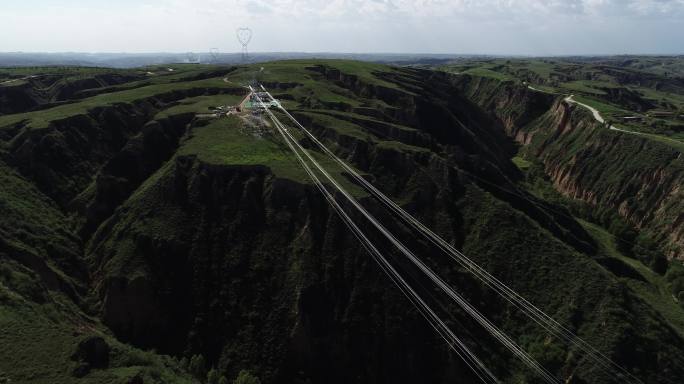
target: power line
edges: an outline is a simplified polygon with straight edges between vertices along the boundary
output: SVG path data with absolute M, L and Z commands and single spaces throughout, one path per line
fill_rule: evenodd
M 247 27 L 241 27 L 236 30 L 236 35 L 238 40 L 242 47 L 241 56 L 243 62 L 247 62 L 249 58 L 248 49 L 248 45 L 251 40 L 252 36 L 252 30 Z
M 482 382 L 495 384 L 500 382 L 481 361 L 448 327 L 400 275 L 353 221 L 318 178 L 294 147 L 291 140 L 295 141 L 292 137 L 288 138 L 285 133 L 287 129 L 269 112 L 271 119 L 281 135 L 307 173 L 335 210 L 362 245 L 373 257 L 383 270 L 426 319 L 435 330 L 447 343 Z M 264 103 L 259 99 L 260 104 L 265 107 Z
M 292 116 L 282 105 L 278 104 L 279 108 L 328 155 L 348 172 L 373 195 L 386 205 L 390 209 L 419 231 L 431 242 L 449 255 L 510 303 L 525 313 L 529 317 L 548 332 L 570 344 L 574 345 L 586 353 L 589 357 L 606 370 L 615 371 L 623 379 L 628 379 L 640 383 L 639 379 L 635 377 L 597 350 L 525 299 L 516 292 L 491 275 L 486 271 L 425 226 L 386 196 L 335 155 Z M 265 87 L 260 87 L 266 92 Z M 543 376 L 543 372 L 538 372 Z M 269 97 L 273 98 L 268 92 Z
M 331 176 L 291 135 L 288 131 L 283 130 L 315 166 L 357 210 L 383 235 L 436 285 L 483 327 L 504 346 L 546 381 L 550 383 L 559 383 L 559 381 L 508 336 L 500 330 L 435 273 L 376 219 Z M 272 119 L 278 120 L 265 105 L 257 93 L 254 94 Z M 273 99 L 270 93 L 269 98 Z M 285 109 L 280 105 L 281 110 Z M 262 90 L 266 90 L 261 86 Z

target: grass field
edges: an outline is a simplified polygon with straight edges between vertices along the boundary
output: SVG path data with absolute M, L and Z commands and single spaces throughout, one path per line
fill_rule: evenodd
M 163 110 L 156 115 L 154 119 L 159 119 L 178 114 L 189 113 L 210 113 L 209 107 L 213 107 L 238 104 L 244 97 L 243 95 L 220 94 L 222 95 L 202 96 L 187 98 L 179 101 L 177 105 Z
M 572 92 L 581 92 L 589 94 L 598 95 L 605 95 L 606 93 L 601 90 L 596 88 L 599 84 L 604 85 L 607 83 L 603 83 L 588 81 L 572 81 L 574 82 L 562 83 L 560 87 Z
M 260 127 L 252 126 L 235 116 L 224 119 L 216 120 L 205 126 L 195 128 L 191 138 L 180 148 L 179 155 L 197 155 L 199 159 L 208 163 L 222 165 L 262 165 L 268 167 L 278 177 L 286 178 L 308 184 L 313 183 L 280 136 L 273 127 Z M 316 151 L 309 151 L 313 157 L 352 193 L 359 197 L 366 195 L 362 189 L 347 181 L 340 167 L 330 159 Z M 293 128 L 289 131 L 300 137 Z
M 474 69 L 469 69 L 461 73 L 477 76 L 488 77 L 503 81 L 510 81 L 514 80 L 514 78 L 505 74 L 486 68 L 472 68 Z
M 166 93 L 195 89 L 219 88 L 226 89 L 235 88 L 234 86 L 226 83 L 219 79 L 207 79 L 203 80 L 175 83 L 167 83 L 145 86 L 129 90 L 102 94 L 76 102 L 40 111 L 0 116 L 0 127 L 6 127 L 23 121 L 27 122 L 29 127 L 38 129 L 47 127 L 51 121 L 62 119 L 69 117 L 87 113 L 88 111 L 98 107 L 110 106 L 117 103 L 131 103 Z
M 518 156 L 516 156 L 511 159 L 512 161 L 520 170 L 525 171 L 530 168 L 532 164 L 530 161 L 526 160 L 522 157 Z
M 603 102 L 591 97 L 574 95 L 574 99 L 581 103 L 586 104 L 598 110 L 606 121 L 618 115 L 627 115 L 631 113 L 614 105 Z

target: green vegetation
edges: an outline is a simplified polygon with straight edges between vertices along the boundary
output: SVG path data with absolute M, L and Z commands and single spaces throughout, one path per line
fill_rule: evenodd
M 520 170 L 525 171 L 529 169 L 532 164 L 533 163 L 529 161 L 520 156 L 516 156 L 511 159 L 512 161 Z
M 670 266 L 665 276 L 665 278 L 672 293 L 672 297 L 674 301 L 678 302 L 680 306 L 684 308 L 684 264 L 679 261 L 674 261 Z
M 188 369 L 189 373 L 199 380 L 204 380 L 208 373 L 204 356 L 200 354 L 201 355 L 194 355 L 189 361 Z
M 532 87 L 534 91 L 535 90 L 543 92 L 549 94 L 557 94 L 559 93 L 558 89 L 557 89 L 553 87 L 542 85 L 534 84 L 528 86 Z
M 30 76 L 59 76 L 72 79 L 90 77 L 103 74 L 130 75 L 141 74 L 145 72 L 140 69 L 119 69 L 92 67 L 58 66 L 48 67 L 34 67 L 28 66 L 26 67 L 6 67 L 0 68 L 0 81 L 27 77 Z
M 421 147 L 411 145 L 396 141 L 381 141 L 377 143 L 377 148 L 390 149 L 400 152 L 426 153 L 428 153 L 431 151 L 427 148 Z
M 657 135 L 649 133 L 638 132 L 634 133 L 652 140 L 657 141 L 675 149 L 683 153 L 684 153 L 684 141 L 684 137 L 677 139 L 661 136 L 663 135 Z
M 553 214 L 559 214 L 569 219 L 571 213 L 598 245 L 597 253 L 593 256 L 607 269 L 618 277 L 639 297 L 652 306 L 654 310 L 663 315 L 676 331 L 684 337 L 684 305 L 679 306 L 677 296 L 684 285 L 684 270 L 679 262 L 671 262 L 666 276 L 667 262 L 647 235 L 637 236 L 635 231 L 610 209 L 598 209 L 585 203 L 562 196 L 543 174 L 543 170 L 537 161 L 527 167 L 527 178 L 523 186 L 542 200 L 554 204 L 556 208 L 548 207 L 543 209 Z M 603 259 L 610 259 L 615 261 L 602 262 Z M 657 264 L 660 259 L 664 264 Z
M 606 119 L 615 122 L 629 130 L 652 134 L 651 138 L 667 137 L 678 142 L 684 141 L 684 120 L 676 116 L 684 114 L 684 85 L 680 80 L 684 75 L 684 59 L 673 57 L 614 57 L 610 58 L 568 58 L 508 59 L 460 59 L 451 64 L 438 66 L 438 69 L 449 72 L 489 78 L 530 86 L 543 92 L 561 95 L 575 94 L 575 99 L 599 109 Z M 662 111 L 672 113 L 668 116 L 650 117 L 650 111 Z M 641 120 L 621 120 L 626 116 L 638 116 Z
M 307 72 L 311 73 L 311 67 L 316 66 L 321 66 L 336 69 L 345 74 L 351 75 L 365 83 L 375 85 L 391 88 L 397 88 L 396 84 L 384 80 L 378 76 L 378 74 L 387 73 L 397 73 L 395 68 L 389 67 L 385 65 L 351 60 L 288 60 L 262 64 L 263 70 L 264 81 L 269 81 L 274 76 L 284 73 L 284 77 L 278 77 L 277 80 L 283 82 L 291 81 L 291 76 L 297 76 Z M 253 66 L 253 71 L 259 66 Z
M 488 68 L 471 68 L 461 73 L 463 73 L 471 75 L 478 76 L 488 77 L 503 81 L 511 81 L 514 79 L 507 75 Z
M 580 114 L 573 114 L 568 138 L 551 131 L 556 117 L 545 113 L 555 97 L 525 90 L 526 83 L 561 94 L 565 83 L 606 113 L 619 113 L 625 105 L 603 98 L 613 91 L 608 73 L 554 60 L 487 61 L 457 68 L 484 88 L 472 92 L 494 105 L 532 143 L 512 159 L 525 178 L 506 159 L 515 149 L 499 126 L 455 89 L 445 74 L 342 60 L 292 60 L 228 68 L 207 66 L 148 67 L 124 73 L 132 77 L 99 87 L 71 80 L 109 74 L 106 70 L 44 69 L 74 88 L 59 105 L 45 99 L 19 113 L 0 116 L 0 260 L 0 381 L 25 382 L 159 383 L 256 384 L 261 382 L 378 381 L 365 362 L 349 356 L 383 355 L 375 362 L 385 381 L 437 381 L 459 373 L 450 362 L 435 370 L 434 361 L 451 361 L 445 346 L 391 284 L 323 199 L 269 120 L 249 112 L 220 118 L 205 116 L 210 107 L 240 103 L 253 79 L 261 82 L 338 155 L 365 172 L 364 176 L 491 272 L 606 354 L 617 357 L 648 382 L 657 382 L 664 366 L 676 374 L 684 371 L 680 341 L 683 337 L 684 266 L 663 261 L 663 235 L 658 227 L 636 232 L 607 204 L 598 207 L 569 200 L 552 187 L 539 148 L 557 151 L 553 159 L 564 164 L 578 163 L 595 142 L 607 162 L 581 169 L 599 190 L 597 196 L 610 196 L 621 175 L 656 169 L 674 157 L 663 145 L 622 134 L 613 150 L 601 140 L 615 140 L 615 133 L 598 129 Z M 382 217 L 449 281 L 463 288 L 468 299 L 555 373 L 573 372 L 583 381 L 604 384 L 591 367 L 528 321 L 448 260 L 436 257 L 388 214 Z M 507 372 L 506 382 L 535 382 L 530 373 L 518 368 L 496 344 L 484 341 L 461 312 L 444 308 L 457 321 L 466 320 L 464 338 L 483 340 L 477 350 L 497 372 Z M 381 209 L 279 111 L 273 111 L 300 143 L 340 182 L 374 212 Z M 86 116 L 86 127 L 67 121 L 57 129 L 36 129 L 72 116 Z M 29 97 L 42 83 L 29 79 L 22 87 Z M 635 162 L 617 163 L 643 150 L 653 150 Z M 497 93 L 526 98 L 500 102 Z M 677 202 L 669 202 L 665 209 L 679 213 Z M 672 359 L 648 360 L 659 353 Z M 16 77 L 22 73 L 9 71 L 3 76 Z M 408 353 L 388 354 L 386 348 Z
M 578 332 L 586 341 L 600 332 L 603 342 L 613 339 L 629 344 L 633 348 L 641 342 L 636 341 L 641 337 L 644 343 L 658 343 L 665 347 L 669 342 L 655 342 L 662 336 L 657 329 L 635 318 L 645 313 L 658 313 L 657 317 L 667 316 L 667 327 L 675 327 L 678 336 L 684 333 L 684 311 L 672 302 L 671 297 L 662 285 L 663 279 L 643 266 L 644 273 L 655 280 L 652 286 L 647 280 L 644 284 L 638 276 L 623 277 L 620 270 L 605 268 L 601 260 L 607 252 L 601 248 L 595 256 L 573 254 L 564 245 L 543 235 L 545 231 L 518 210 L 509 210 L 494 199 L 474 190 L 469 190 L 462 204 L 469 207 L 464 216 L 467 232 L 463 249 L 466 254 L 484 263 L 486 269 L 496 276 L 515 283 L 515 289 L 525 295 L 534 295 L 533 303 L 548 313 L 552 313 L 555 319 L 571 329 L 581 323 Z M 506 327 L 522 333 L 520 340 L 524 348 L 548 367 L 563 367 L 572 357 L 554 339 L 543 335 L 534 336 L 534 325 L 512 316 L 504 322 Z M 621 310 L 626 301 L 642 308 L 638 312 Z M 626 316 L 635 321 L 614 322 L 609 319 L 622 318 Z M 534 380 L 525 372 L 521 372 L 522 380 Z M 602 348 L 602 342 L 594 341 L 594 347 Z M 506 258 L 498 258 L 494 255 L 510 255 Z M 652 353 L 653 349 L 648 352 L 642 351 L 638 355 Z M 564 292 L 559 295 L 550 291 Z
M 276 176 L 290 179 L 305 183 L 312 183 L 309 177 L 299 164 L 289 148 L 282 142 L 282 138 L 276 133 L 272 127 L 262 127 L 253 125 L 234 116 L 228 118 L 217 120 L 205 126 L 195 128 L 192 136 L 179 150 L 179 155 L 197 155 L 201 160 L 211 164 L 228 165 L 255 165 L 268 167 Z M 329 170 L 334 177 L 339 180 L 353 193 L 359 196 L 364 196 L 362 189 L 350 183 L 342 176 L 340 167 L 330 159 L 315 151 L 310 151 L 316 160 Z
M 154 119 L 161 119 L 178 114 L 191 113 L 211 113 L 210 107 L 237 105 L 246 95 L 220 94 L 222 95 L 190 97 L 180 100 L 177 105 L 163 110 L 156 115 Z
M 51 121 L 62 119 L 87 113 L 88 111 L 98 107 L 110 106 L 119 103 L 131 103 L 167 93 L 184 91 L 196 89 L 234 89 L 234 87 L 218 79 L 207 79 L 194 81 L 175 83 L 167 83 L 156 85 L 145 86 L 129 90 L 102 94 L 73 103 L 63 105 L 40 111 L 10 115 L 0 116 L 0 127 L 6 127 L 20 122 L 27 121 L 29 127 L 37 129 L 47 127 Z
M 626 240 L 616 237 L 597 225 L 583 220 L 578 220 L 599 244 L 599 257 L 608 257 L 618 260 L 633 269 L 639 274 L 621 278 L 635 293 L 667 319 L 680 334 L 684 336 L 684 306 L 680 306 L 676 295 L 678 286 L 671 287 L 668 283 L 668 278 L 658 274 L 640 261 L 624 255 L 619 249 L 632 244 L 623 244 Z M 679 262 L 674 262 L 669 273 L 670 278 L 674 281 L 677 273 Z
M 598 101 L 592 98 L 584 96 L 574 96 L 573 99 L 584 104 L 586 104 L 598 110 L 606 121 L 613 118 L 616 115 L 626 115 L 630 113 L 615 106 L 604 102 Z
M 77 378 L 65 379 L 79 370 L 84 363 L 74 359 L 79 343 L 91 337 L 102 337 L 109 346 L 110 350 L 105 368 L 91 368 L 79 382 L 88 383 L 106 383 L 117 382 L 138 376 L 147 383 L 192 383 L 190 377 L 181 370 L 174 359 L 130 347 L 117 341 L 106 333 L 105 328 L 94 320 L 82 316 L 69 299 L 58 294 L 44 291 L 37 276 L 31 276 L 31 272 L 22 273 L 19 266 L 12 264 L 0 264 L 0 342 L 3 347 L 0 351 L 0 372 L 7 374 L 11 383 L 50 383 L 72 381 Z M 41 304 L 35 303 L 36 295 L 44 296 L 47 300 Z
M 261 384 L 261 382 L 256 376 L 252 375 L 249 371 L 243 370 L 239 372 L 239 373 L 235 380 L 232 382 L 235 384 Z
M 600 85 L 611 84 L 609 83 L 589 81 L 571 81 L 573 82 L 562 83 L 560 86 L 572 92 L 578 92 L 595 95 L 604 95 L 607 93 L 598 88 L 599 83 Z
M 329 111 L 323 112 L 319 110 L 295 110 L 294 111 L 310 120 L 312 125 L 326 129 L 331 129 L 342 135 L 346 135 L 358 138 L 364 140 L 369 138 L 369 133 L 361 127 L 348 119 L 352 114 L 342 112 L 338 113 L 330 112 Z
M 296 165 L 296 160 L 289 155 L 287 148 L 277 141 L 270 131 L 266 137 L 259 136 L 265 134 L 259 131 L 259 127 L 251 127 L 255 131 L 250 131 L 250 127 L 242 124 L 238 117 L 230 117 L 226 119 L 217 120 L 203 127 L 194 128 L 193 136 L 182 146 L 179 155 L 196 154 L 204 161 L 215 164 L 246 165 L 265 165 L 273 169 L 276 174 L 288 175 L 297 179 L 306 179 Z
M 278 83 L 290 86 L 284 91 L 295 100 L 308 106 L 329 107 L 351 107 L 364 105 L 367 101 L 355 94 L 349 89 L 342 87 L 331 81 L 323 81 L 322 71 L 338 71 L 343 76 L 349 76 L 349 81 L 359 81 L 364 84 L 389 88 L 397 89 L 397 84 L 384 79 L 380 75 L 402 76 L 399 70 L 379 64 L 367 63 L 345 60 L 285 60 L 241 67 L 227 76 L 228 80 L 235 84 L 247 84 L 255 79 L 265 85 Z M 286 98 L 284 103 L 285 107 L 292 106 Z M 277 96 L 280 90 L 272 89 L 271 91 Z

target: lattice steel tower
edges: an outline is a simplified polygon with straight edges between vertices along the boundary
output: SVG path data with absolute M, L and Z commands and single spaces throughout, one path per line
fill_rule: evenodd
M 252 32 L 250 28 L 245 27 L 241 27 L 236 30 L 237 39 L 242 46 L 242 52 L 241 57 L 243 62 L 246 62 L 248 59 L 248 45 L 252 37 Z

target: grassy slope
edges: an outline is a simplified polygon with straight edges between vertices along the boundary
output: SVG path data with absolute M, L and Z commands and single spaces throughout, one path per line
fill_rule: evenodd
M 525 171 L 530 167 L 532 163 L 529 161 L 520 156 L 516 156 L 510 160 L 512 160 L 512 161 L 520 170 Z
M 629 115 L 629 112 L 614 105 L 609 104 L 602 101 L 599 101 L 589 96 L 575 96 L 574 99 L 580 102 L 591 106 L 597 109 L 605 119 L 609 119 L 615 115 Z
M 272 131 L 272 127 L 258 127 L 252 126 L 237 117 L 232 117 L 225 119 L 217 120 L 206 126 L 195 128 L 190 139 L 178 150 L 178 155 L 197 155 L 199 159 L 210 164 L 223 165 L 264 165 L 270 168 L 275 176 L 289 179 L 304 183 L 313 183 L 299 164 L 289 148 L 282 141 L 281 136 Z M 341 173 L 341 168 L 328 158 L 316 151 L 309 151 L 315 159 L 351 192 L 358 196 L 365 196 L 360 188 L 346 181 L 345 177 Z
M 91 383 L 114 383 L 140 373 L 151 382 L 191 382 L 183 373 L 174 371 L 176 362 L 123 345 L 107 334 L 106 328 L 84 314 L 67 296 L 56 289 L 54 279 L 61 280 L 63 284 L 75 285 L 79 284 L 62 269 L 71 267 L 79 247 L 70 229 L 69 221 L 48 198 L 44 196 L 27 181 L 3 163 L 0 164 L 0 235 L 3 245 L 0 250 L 0 346 L 0 383 L 7 379 L 12 383 L 62 383 L 76 381 L 70 374 L 77 364 L 71 358 L 79 341 L 89 336 L 103 336 L 112 348 L 110 369 L 95 371 L 78 382 Z M 45 263 L 48 272 L 35 273 L 41 263 Z M 29 260 L 28 265 L 16 260 Z
M 617 249 L 616 242 L 625 240 L 618 239 L 603 228 L 595 224 L 584 220 L 578 219 L 585 229 L 589 232 L 599 245 L 599 255 L 605 257 L 614 258 L 628 265 L 638 272 L 643 280 L 625 277 L 621 278 L 637 295 L 641 297 L 659 313 L 663 315 L 672 326 L 677 329 L 680 335 L 684 336 L 684 311 L 673 297 L 672 292 L 664 276 L 659 275 L 639 261 L 624 255 Z
M 684 108 L 684 89 L 679 93 L 674 93 L 665 89 L 660 89 L 656 86 L 648 87 L 634 82 L 625 84 L 616 74 L 623 74 L 629 78 L 633 78 L 637 72 L 647 77 L 655 75 L 664 76 L 663 81 L 667 82 L 667 76 L 684 76 L 684 59 L 680 58 L 630 58 L 633 62 L 626 70 L 616 65 L 622 65 L 619 58 L 602 62 L 574 62 L 570 59 L 495 59 L 483 61 L 465 61 L 439 67 L 443 70 L 493 78 L 503 81 L 527 82 L 535 88 L 549 93 L 564 94 L 574 93 L 577 99 L 595 107 L 608 119 L 613 120 L 619 116 L 634 115 L 627 107 L 619 105 L 619 101 L 609 100 L 605 89 L 623 88 L 641 94 L 642 98 L 659 104 L 669 104 L 681 112 Z M 682 134 L 676 132 L 682 120 L 646 118 L 643 123 L 632 122 L 628 125 L 619 124 L 627 130 L 649 133 L 649 137 L 672 145 L 672 141 L 662 140 L 664 136 L 676 141 L 675 145 L 684 138 Z M 661 128 L 652 128 L 660 124 Z
M 668 345 L 671 335 L 667 325 L 674 327 L 680 336 L 684 330 L 681 326 L 684 314 L 681 308 L 651 303 L 647 300 L 668 300 L 665 294 L 651 294 L 652 287 L 648 285 L 643 287 L 636 281 L 619 278 L 595 262 L 592 257 L 574 252 L 551 236 L 520 212 L 505 206 L 499 201 L 475 191 L 469 191 L 464 202 L 468 207 L 464 214 L 465 226 L 468 230 L 463 251 L 497 277 L 511 286 L 566 327 L 579 335 L 597 349 L 619 351 L 611 358 L 621 359 L 633 352 L 632 358 L 639 361 L 655 353 L 658 348 L 666 348 L 672 352 L 677 349 Z M 560 342 L 540 331 L 534 323 L 510 313 L 510 317 L 504 317 L 502 325 L 542 364 L 548 367 L 559 367 L 583 355 L 575 351 L 568 354 Z M 592 371 L 593 382 L 604 382 L 605 377 L 596 371 L 595 363 L 585 360 L 579 364 L 578 370 L 583 376 Z M 511 382 L 528 382 L 534 378 L 527 371 L 515 372 Z M 674 366 L 683 364 L 679 356 L 671 356 Z M 637 373 L 644 381 L 656 380 Z M 621 365 L 639 365 L 618 360 Z M 661 316 L 667 318 L 665 323 L 660 322 Z
M 155 117 L 156 120 L 162 119 L 174 115 L 189 113 L 209 113 L 213 112 L 208 107 L 213 107 L 238 104 L 245 96 L 240 95 L 215 95 L 211 96 L 202 96 L 186 98 L 178 102 L 178 104 L 172 107 L 165 109 L 158 113 Z
M 51 121 L 81 114 L 83 114 L 92 109 L 110 105 L 117 103 L 130 103 L 147 98 L 173 91 L 203 88 L 234 88 L 234 86 L 215 79 L 193 81 L 176 83 L 166 83 L 162 84 L 145 86 L 129 90 L 102 94 L 73 103 L 55 107 L 41 111 L 18 114 L 0 116 L 0 127 L 4 127 L 24 121 L 28 121 L 29 126 L 33 128 L 45 128 Z
M 139 350 L 118 342 L 106 332 L 106 328 L 95 321 L 84 317 L 67 298 L 61 298 L 56 294 L 48 294 L 50 300 L 46 303 L 37 304 L 19 295 L 0 283 L 0 343 L 3 347 L 0 353 L 0 381 L 5 377 L 12 383 L 65 383 L 69 382 L 90 383 L 117 383 L 124 382 L 134 376 L 141 375 L 146 382 L 157 383 L 190 383 L 194 381 L 178 367 L 178 362 L 170 358 Z M 88 375 L 81 379 L 69 376 L 78 363 L 70 359 L 80 341 L 93 336 L 103 337 L 110 346 L 109 369 L 93 369 Z M 23 284 L 40 285 L 28 276 L 15 272 L 14 279 L 24 279 Z
M 659 275 L 638 260 L 626 256 L 618 250 L 617 242 L 624 242 L 624 239 L 617 238 L 602 227 L 595 223 L 576 217 L 574 219 L 579 222 L 598 244 L 598 252 L 594 257 L 599 258 L 603 257 L 616 259 L 630 266 L 642 277 L 640 278 L 625 276 L 618 278 L 636 295 L 642 299 L 667 320 L 680 335 L 684 336 L 684 307 L 680 306 L 673 297 L 672 290 L 664 276 Z M 534 177 L 523 184 L 526 189 L 543 200 L 552 202 L 562 206 L 572 204 L 571 200 L 558 193 L 549 181 L 536 177 Z M 521 170 L 526 171 L 533 164 L 518 157 L 514 162 Z
M 586 96 L 575 96 L 574 99 L 579 102 L 586 104 L 598 110 L 606 121 L 611 121 L 611 125 L 624 130 L 633 132 L 639 136 L 665 144 L 679 151 L 684 152 L 684 141 L 680 140 L 680 136 L 674 136 L 670 137 L 662 135 L 645 132 L 633 126 L 626 126 L 622 124 L 615 124 L 613 119 L 617 116 L 629 115 L 629 112 L 613 105 L 602 102 Z

